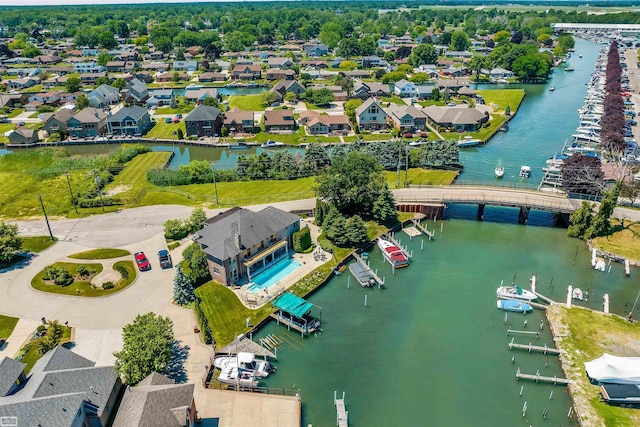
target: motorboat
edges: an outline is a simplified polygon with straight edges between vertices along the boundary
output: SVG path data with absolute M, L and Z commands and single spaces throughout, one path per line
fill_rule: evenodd
M 250 387 L 258 387 L 258 382 L 254 374 L 250 371 L 243 370 L 236 367 L 230 366 L 220 371 L 218 378 L 218 382 L 225 384 L 233 385 L 241 388 Z
M 571 67 L 568 67 L 563 70 L 566 72 L 570 72 L 575 71 L 575 69 Z
M 572 298 L 581 301 L 583 301 L 583 292 L 579 287 L 578 289 L 577 287 L 573 289 L 572 294 Z
M 550 91 L 554 91 L 555 90 L 555 86 L 554 85 L 550 85 L 552 86 L 549 86 L 548 90 Z
M 405 267 L 408 266 L 408 259 L 401 248 L 391 242 L 379 237 L 377 242 L 380 249 L 385 259 L 395 268 Z
M 285 144 L 283 142 L 279 142 L 270 139 L 265 142 L 261 144 L 261 148 L 277 148 L 284 147 Z
M 247 143 L 245 142 L 237 142 L 233 143 L 230 143 L 229 145 L 229 149 L 232 150 L 242 150 L 247 149 L 249 148 Z
M 375 285 L 375 280 L 373 277 L 372 273 L 359 262 L 355 262 L 349 265 L 349 270 L 360 284 L 361 286 L 366 287 L 371 287 Z
M 575 153 L 579 153 L 584 154 L 589 152 L 593 153 L 596 150 L 592 147 L 590 147 L 584 146 L 578 142 L 574 142 L 566 149 L 568 152 Z
M 509 123 L 510 122 L 506 121 L 499 127 L 499 131 L 507 132 L 509 129 Z
M 529 166 L 521 166 L 521 169 L 519 175 L 522 178 L 529 178 L 531 174 L 531 167 Z
M 504 311 L 519 312 L 524 313 L 532 311 L 532 306 L 527 303 L 526 302 L 512 299 L 502 300 L 504 299 L 497 299 L 497 308 Z
M 496 291 L 496 297 L 504 299 L 514 299 L 530 301 L 537 299 L 536 294 L 530 291 L 523 289 L 518 286 L 499 286 Z
M 497 178 L 501 178 L 504 176 L 505 170 L 504 172 L 504 167 L 500 166 L 497 166 L 494 171 L 496 179 Z
M 409 146 L 413 147 L 417 147 L 428 144 L 429 142 L 428 140 L 424 139 L 418 139 L 420 140 L 415 140 L 408 143 Z
M 475 138 L 474 138 L 469 135 L 468 135 L 463 138 L 459 139 L 458 143 L 458 147 L 463 148 L 476 146 L 482 143 L 482 140 Z
M 253 353 L 247 352 L 240 352 L 236 355 L 222 355 L 215 357 L 213 364 L 215 368 L 223 371 L 229 367 L 251 372 L 258 379 L 267 377 L 271 372 L 275 371 L 275 368 L 272 364 L 265 360 L 257 359 Z

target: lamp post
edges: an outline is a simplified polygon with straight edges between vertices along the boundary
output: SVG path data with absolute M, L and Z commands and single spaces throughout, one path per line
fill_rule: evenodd
M 96 174 L 96 170 L 94 168 L 94 179 L 96 184 L 100 199 L 102 210 L 104 214 L 105 210 L 102 196 L 102 192 L 99 184 L 100 182 L 100 177 Z

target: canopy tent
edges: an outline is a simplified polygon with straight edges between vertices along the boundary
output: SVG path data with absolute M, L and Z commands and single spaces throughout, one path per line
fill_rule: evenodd
M 296 317 L 300 318 L 310 311 L 313 306 L 313 304 L 299 297 L 288 292 L 286 292 L 275 300 L 273 303 L 273 306 Z
M 636 357 L 619 357 L 604 353 L 601 357 L 585 363 L 586 372 L 590 380 L 597 383 L 632 384 L 640 384 L 640 358 Z

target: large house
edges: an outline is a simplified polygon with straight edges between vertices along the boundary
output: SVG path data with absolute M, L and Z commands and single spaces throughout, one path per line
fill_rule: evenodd
M 47 131 L 49 134 L 63 132 L 67 132 L 67 125 L 69 120 L 73 115 L 73 111 L 67 108 L 63 108 L 53 113 L 49 113 L 45 115 L 43 129 Z
M 292 234 L 300 230 L 300 217 L 291 213 L 270 206 L 256 213 L 247 209 L 236 207 L 207 220 L 204 227 L 197 232 L 198 242 L 206 254 L 210 272 L 213 279 L 218 282 L 227 286 L 238 283 L 250 281 L 258 272 L 287 256 L 292 245 Z
M 432 105 L 423 108 L 423 111 L 432 123 L 439 127 L 448 129 L 457 132 L 477 131 L 484 123 L 488 121 L 490 117 L 487 111 L 482 111 L 477 108 L 470 108 L 466 105 L 451 107 L 443 107 Z
M 120 94 L 118 89 L 112 86 L 105 84 L 103 84 L 98 87 L 87 94 L 87 97 L 89 101 L 89 105 L 95 108 L 104 108 L 114 104 L 118 103 L 120 99 Z
M 294 132 L 297 128 L 297 124 L 292 110 L 268 110 L 264 112 L 264 124 L 265 132 L 277 132 L 286 131 Z
M 356 120 L 357 124 L 361 130 L 379 130 L 386 129 L 388 116 L 377 100 L 374 98 L 369 98 L 355 110 Z
M 216 135 L 219 135 L 223 120 L 221 112 L 218 108 L 203 105 L 199 105 L 186 116 L 184 120 L 185 122 L 186 133 L 188 136 L 209 137 Z
M 262 78 L 262 69 L 261 65 L 257 64 L 250 64 L 246 65 L 236 65 L 231 73 L 231 78 L 236 80 L 239 79 L 249 79 L 249 80 Z
M 124 102 L 136 104 L 143 104 L 147 100 L 149 96 L 149 92 L 146 84 L 135 77 L 128 82 L 126 87 L 120 92 Z
M 23 126 L 11 132 L 8 136 L 9 144 L 14 145 L 25 144 L 33 144 L 39 142 L 38 132 L 25 126 Z
M 25 364 L 6 357 L 0 361 L 0 419 L 8 425 L 72 427 L 88 426 L 95 427 L 107 426 L 114 410 L 122 384 L 116 372 L 112 366 L 95 367 L 95 363 L 59 346 L 47 353 L 35 363 L 28 376 L 24 372 Z
M 412 105 L 400 105 L 391 103 L 386 111 L 393 126 L 405 132 L 425 131 L 427 118 L 425 113 Z
M 90 107 L 87 107 L 76 114 L 67 121 L 67 129 L 70 136 L 80 138 L 93 137 L 104 134 L 106 131 L 106 125 L 108 113 L 102 110 Z
M 334 133 L 341 133 L 348 132 L 351 128 L 349 120 L 347 116 L 343 114 L 337 115 L 321 115 L 318 111 L 310 110 L 301 112 L 300 117 L 300 125 L 306 125 L 310 135 L 314 135 Z
M 107 119 L 108 132 L 112 134 L 141 135 L 150 127 L 151 121 L 147 109 L 137 106 L 132 106 L 130 107 L 123 107 L 116 113 Z
M 404 79 L 394 83 L 394 93 L 401 97 L 416 97 L 419 95 L 418 90 L 415 84 Z
M 188 60 L 186 61 L 174 61 L 173 64 L 173 70 L 176 71 L 196 71 L 198 68 L 198 61 L 196 60 Z
M 253 111 L 246 111 L 235 108 L 229 111 L 225 112 L 224 125 L 230 133 L 254 133 L 254 115 Z
M 279 99 L 281 102 L 284 98 L 287 92 L 293 92 L 297 96 L 298 96 L 305 92 L 305 87 L 301 83 L 296 80 L 281 80 L 274 85 L 271 91 L 277 94 Z

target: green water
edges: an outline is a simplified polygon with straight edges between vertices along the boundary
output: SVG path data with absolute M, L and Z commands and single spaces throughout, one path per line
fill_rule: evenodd
M 631 306 L 639 285 L 637 277 L 623 278 L 622 266 L 616 263 L 609 274 L 590 269 L 590 257 L 583 244 L 567 237 L 565 229 L 451 219 L 444 222 L 444 232 L 440 233 L 440 224 L 431 224 L 437 231 L 436 241 L 424 241 L 424 250 L 420 250 L 422 238 L 410 239 L 400 231 L 396 236 L 414 252 L 414 259 L 409 267 L 392 273 L 376 247 L 370 253 L 371 266 L 387 280 L 385 289 L 362 289 L 346 271 L 308 299 L 322 308 L 323 333 L 303 339 L 272 322 L 260 331 L 258 335 L 276 334 L 287 341 L 278 353 L 278 372 L 267 379 L 267 386 L 302 389 L 304 425 L 325 426 L 335 425 L 335 410 L 332 403 L 333 390 L 345 391 L 351 426 L 490 426 L 539 425 L 568 426 L 576 424 L 566 417 L 571 403 L 564 387 L 515 380 L 516 368 L 521 367 L 523 372 L 550 376 L 562 374 L 557 357 L 508 350 L 507 328 L 522 329 L 526 318 L 529 330 L 535 329 L 544 315 L 538 311 L 528 314 L 509 313 L 506 326 L 503 313 L 495 307 L 495 290 L 502 280 L 510 284 L 517 273 L 516 282 L 527 287 L 531 273 L 537 273 L 539 291 L 563 300 L 568 282 L 591 290 L 592 300 L 586 303 L 601 308 L 602 294 L 610 291 L 613 311 L 622 312 L 625 302 Z M 515 342 L 554 345 L 546 326 L 540 337 L 518 336 Z M 517 215 L 517 211 L 502 209 L 503 221 Z M 525 400 L 528 408 L 526 417 L 521 416 Z M 545 408 L 549 413 L 546 421 L 541 417 Z M 364 308 L 364 295 L 368 297 L 368 306 Z M 521 385 L 525 391 L 519 396 Z

